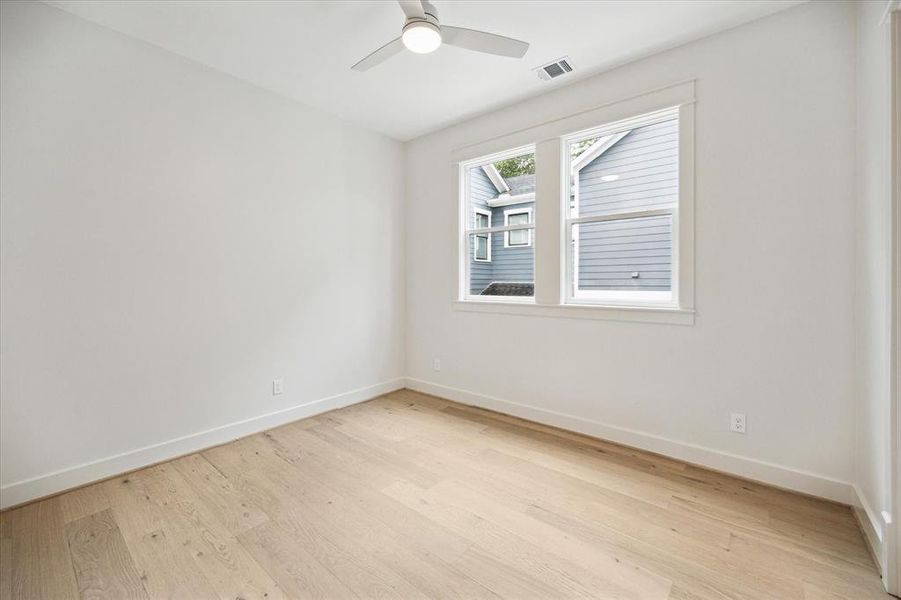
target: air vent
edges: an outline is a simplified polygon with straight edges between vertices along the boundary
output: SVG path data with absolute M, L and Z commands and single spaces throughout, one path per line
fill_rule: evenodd
M 544 65 L 535 69 L 534 70 L 542 80 L 550 80 L 561 76 L 574 70 L 569 61 L 568 57 L 564 57 Z

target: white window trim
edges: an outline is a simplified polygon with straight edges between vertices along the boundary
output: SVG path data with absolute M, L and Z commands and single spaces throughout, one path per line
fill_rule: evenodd
M 469 237 L 478 234 L 488 234 L 490 243 L 492 234 L 517 229 L 534 228 L 534 223 L 526 226 L 474 228 L 474 218 L 470 216 L 471 199 L 467 178 L 468 170 L 480 168 L 487 163 L 492 163 L 501 160 L 535 152 L 535 146 L 530 143 L 465 162 L 458 163 L 457 181 L 458 189 L 457 201 L 458 205 L 458 255 L 455 259 L 455 271 L 457 275 L 457 300 L 461 301 L 485 303 L 497 302 L 522 303 L 534 303 L 534 297 L 488 297 L 470 293 L 469 285 L 472 262 L 469 258 Z
M 537 304 L 532 297 L 477 296 L 453 302 L 453 307 L 456 311 L 487 313 L 520 316 L 555 318 L 626 321 L 680 325 L 694 325 L 695 311 L 688 309 L 646 306 L 632 306 L 573 304 Z
M 636 128 L 681 118 L 680 106 L 666 108 L 569 135 L 563 138 L 565 167 L 564 171 L 572 179 L 573 209 L 569 207 L 569 190 L 566 194 L 567 202 L 563 207 L 564 247 L 565 251 L 564 268 L 564 303 L 568 305 L 593 305 L 661 308 L 679 308 L 679 263 L 678 259 L 679 235 L 679 203 L 647 210 L 631 209 L 599 216 L 571 217 L 572 213 L 579 214 L 579 171 L 595 158 L 619 141 Z M 669 292 L 637 290 L 580 290 L 578 267 L 579 258 L 577 225 L 656 216 L 670 216 L 672 227 L 671 287 Z M 600 146 L 589 150 L 572 161 L 569 149 L 570 144 L 590 137 L 605 137 Z M 682 133 L 680 123 L 680 139 Z
M 694 277 L 695 107 L 695 80 L 689 80 L 664 86 L 569 115 L 542 122 L 493 138 L 458 148 L 450 154 L 457 168 L 458 193 L 455 199 L 459 207 L 459 245 L 454 264 L 457 291 L 453 305 L 455 310 L 561 318 L 602 319 L 692 325 L 695 319 Z M 564 220 L 569 201 L 562 140 L 576 131 L 585 131 L 601 123 L 611 123 L 679 106 L 679 183 L 678 223 L 674 223 L 674 264 L 678 265 L 678 280 L 672 280 L 678 303 L 673 306 L 628 306 L 609 304 L 566 303 Z M 535 216 L 542 227 L 534 228 L 535 268 L 535 298 L 522 299 L 490 300 L 468 294 L 469 268 L 466 214 L 469 203 L 465 174 L 468 167 L 518 155 L 530 151 L 536 152 L 536 169 Z
M 511 209 L 504 211 L 504 225 L 509 227 L 509 219 L 511 215 L 527 214 L 528 218 L 527 225 L 533 225 L 533 212 L 532 208 L 521 208 L 519 209 Z M 532 246 L 532 229 L 527 229 L 527 242 L 524 244 L 510 244 L 509 237 L 511 232 L 507 230 L 504 234 L 504 248 L 526 248 Z
M 492 251 L 491 235 L 487 234 L 487 259 L 481 259 L 477 258 L 477 242 L 479 235 L 473 235 L 473 247 L 472 254 L 474 262 L 489 263 L 492 261 Z M 488 217 L 488 223 L 490 228 L 491 220 L 491 211 L 486 209 L 474 208 L 473 222 L 475 227 L 475 215 L 480 214 Z
M 534 192 L 530 192 L 522 194 L 514 195 L 506 194 L 502 194 L 495 198 L 489 199 L 487 202 L 488 206 L 493 208 L 534 202 L 535 197 Z

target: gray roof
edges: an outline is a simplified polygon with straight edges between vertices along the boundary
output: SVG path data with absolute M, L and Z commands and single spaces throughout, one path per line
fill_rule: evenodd
M 535 190 L 535 174 L 527 174 L 518 176 L 506 178 L 504 180 L 510 188 L 510 195 L 517 195 L 534 192 Z
M 534 283 L 503 283 L 493 282 L 481 292 L 481 295 L 510 296 L 534 296 Z

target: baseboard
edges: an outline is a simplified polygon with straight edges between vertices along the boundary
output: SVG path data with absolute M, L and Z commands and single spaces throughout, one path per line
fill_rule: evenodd
M 469 405 L 484 408 L 656 453 L 770 485 L 819 497 L 854 506 L 856 496 L 853 484 L 821 475 L 672 439 L 519 403 L 453 387 L 407 377 L 406 382 L 407 388 Z
M 86 463 L 0 487 L 0 509 L 4 509 L 120 474 L 198 451 L 297 420 L 367 400 L 404 387 L 456 401 L 623 444 L 768 484 L 859 507 L 864 530 L 871 544 L 870 536 L 880 544 L 875 556 L 881 556 L 880 528 L 872 529 L 878 516 L 866 507 L 865 501 L 852 484 L 816 474 L 629 429 L 414 378 L 399 378 L 311 402 Z
M 855 483 L 854 487 L 855 500 L 852 507 L 855 516 L 862 531 L 869 550 L 875 563 L 881 574 L 885 572 L 885 551 L 883 543 L 885 530 L 881 516 L 873 510 L 862 490 Z
M 148 446 L 21 481 L 11 483 L 0 487 L 0 510 L 52 495 L 120 474 L 195 452 L 294 421 L 335 409 L 355 404 L 404 387 L 405 379 L 398 378 L 292 407 Z

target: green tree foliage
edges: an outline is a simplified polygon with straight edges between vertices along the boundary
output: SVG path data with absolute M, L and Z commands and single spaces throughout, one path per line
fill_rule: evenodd
M 495 162 L 494 165 L 502 177 L 506 178 L 529 174 L 534 174 L 535 170 L 535 159 L 534 154 L 527 154 Z
M 588 138 L 590 139 L 585 139 L 573 144 L 571 147 L 571 158 L 574 159 L 580 155 L 586 150 L 594 144 L 599 138 Z
M 508 159 L 497 161 L 493 164 L 504 179 L 508 178 L 535 173 L 535 158 L 534 154 L 527 154 Z M 577 157 L 594 144 L 600 138 L 592 138 L 582 140 L 572 145 L 571 150 L 571 158 L 575 159 Z

